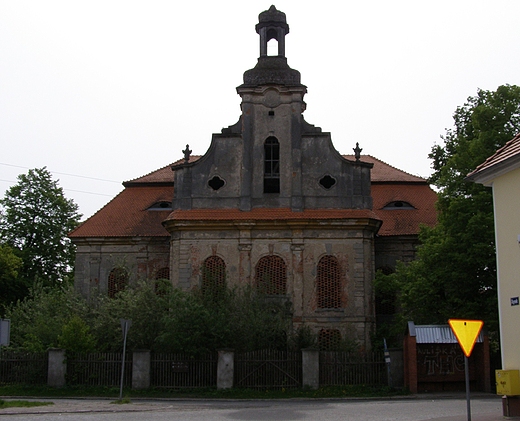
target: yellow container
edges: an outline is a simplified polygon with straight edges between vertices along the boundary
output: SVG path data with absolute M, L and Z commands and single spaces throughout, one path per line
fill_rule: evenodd
M 511 396 L 520 395 L 520 377 L 519 370 L 496 370 L 496 391 L 498 395 L 502 395 Z

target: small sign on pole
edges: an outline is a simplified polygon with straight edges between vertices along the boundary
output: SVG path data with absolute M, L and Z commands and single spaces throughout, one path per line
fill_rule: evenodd
M 468 320 L 450 319 L 448 322 L 464 354 L 466 391 L 467 411 L 467 420 L 471 421 L 470 396 L 469 371 L 469 364 L 468 359 L 472 352 L 475 343 L 483 327 L 483 321 L 479 320 Z
M 9 346 L 10 340 L 10 319 L 0 319 L 0 346 Z

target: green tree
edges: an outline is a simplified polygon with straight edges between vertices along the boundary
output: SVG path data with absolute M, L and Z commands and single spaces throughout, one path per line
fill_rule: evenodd
M 520 86 L 503 85 L 495 91 L 480 90 L 454 113 L 454 128 L 448 130 L 442 138 L 444 145 L 434 145 L 429 156 L 434 171 L 430 180 L 438 188 L 438 224 L 433 228 L 423 228 L 420 234 L 421 246 L 418 250 L 417 260 L 406 266 L 402 264 L 398 266 L 394 279 L 404 317 L 417 323 L 445 323 L 450 318 L 469 318 L 484 319 L 488 328 L 497 329 L 496 271 L 492 196 L 489 188 L 465 180 L 466 176 L 520 131 Z
M 27 283 L 40 282 L 44 285 L 54 286 L 69 280 L 74 261 L 74 246 L 67 237 L 68 233 L 78 225 L 81 216 L 78 212 L 78 206 L 71 200 L 65 197 L 62 188 L 58 186 L 58 182 L 52 179 L 50 172 L 45 167 L 40 169 L 30 169 L 27 174 L 19 175 L 17 184 L 8 189 L 0 203 L 2 207 L 0 214 L 0 235 L 3 241 L 15 250 L 17 255 L 22 259 L 23 264 L 18 275 Z
M 18 274 L 23 262 L 20 258 L 16 256 L 14 250 L 7 245 L 0 244 L 0 316 L 3 316 L 5 308 L 8 304 L 24 297 L 28 292 L 28 285 L 18 280 Z
M 69 325 L 71 320 L 76 316 L 84 320 L 89 320 L 90 309 L 86 300 L 78 295 L 70 285 L 65 288 L 44 288 L 40 285 L 33 286 L 26 297 L 7 308 L 5 317 L 11 319 L 11 347 L 17 349 L 23 349 L 36 352 L 42 352 L 51 347 L 59 347 L 59 337 L 64 334 L 64 326 Z

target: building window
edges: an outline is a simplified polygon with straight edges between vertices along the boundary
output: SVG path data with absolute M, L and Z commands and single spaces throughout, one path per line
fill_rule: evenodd
M 164 267 L 160 269 L 155 273 L 155 293 L 158 295 L 165 295 L 168 287 L 169 286 L 170 272 L 169 267 Z
M 331 189 L 336 183 L 336 179 L 329 175 L 326 175 L 320 179 L 319 182 L 320 185 L 327 190 Z
M 396 200 L 398 201 L 394 201 L 390 202 L 383 207 L 384 210 L 401 210 L 403 209 L 408 210 L 412 210 L 416 208 L 408 202 L 404 201 L 402 201 Z
M 335 329 L 321 329 L 319 333 L 318 339 L 319 349 L 323 351 L 339 350 L 341 345 L 341 334 L 339 330 Z
M 256 266 L 255 277 L 255 282 L 257 290 L 262 293 L 269 295 L 282 295 L 286 294 L 287 284 L 287 274 L 285 262 L 281 257 L 275 256 L 265 256 L 259 260 Z
M 113 299 L 117 294 L 125 289 L 128 282 L 128 272 L 124 268 L 118 267 L 112 269 L 109 274 L 108 279 L 108 296 Z
M 218 295 L 225 289 L 226 267 L 224 260 L 217 256 L 210 256 L 203 262 L 201 270 L 202 274 L 202 292 L 205 294 Z
M 317 271 L 316 287 L 317 289 L 317 307 L 320 309 L 336 309 L 342 307 L 342 296 L 341 292 L 342 288 L 341 275 L 341 271 L 339 263 L 336 257 L 328 255 L 321 258 L 318 264 Z
M 274 137 L 268 137 L 264 144 L 264 193 L 280 193 L 280 149 L 278 140 Z

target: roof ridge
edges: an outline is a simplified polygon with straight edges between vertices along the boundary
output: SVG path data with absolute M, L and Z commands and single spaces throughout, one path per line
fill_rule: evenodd
M 122 183 L 132 183 L 136 182 L 141 179 L 149 176 L 153 174 L 166 169 L 174 165 L 173 163 L 168 165 L 167 165 L 155 170 L 151 171 L 148 173 L 133 179 L 127 180 Z

